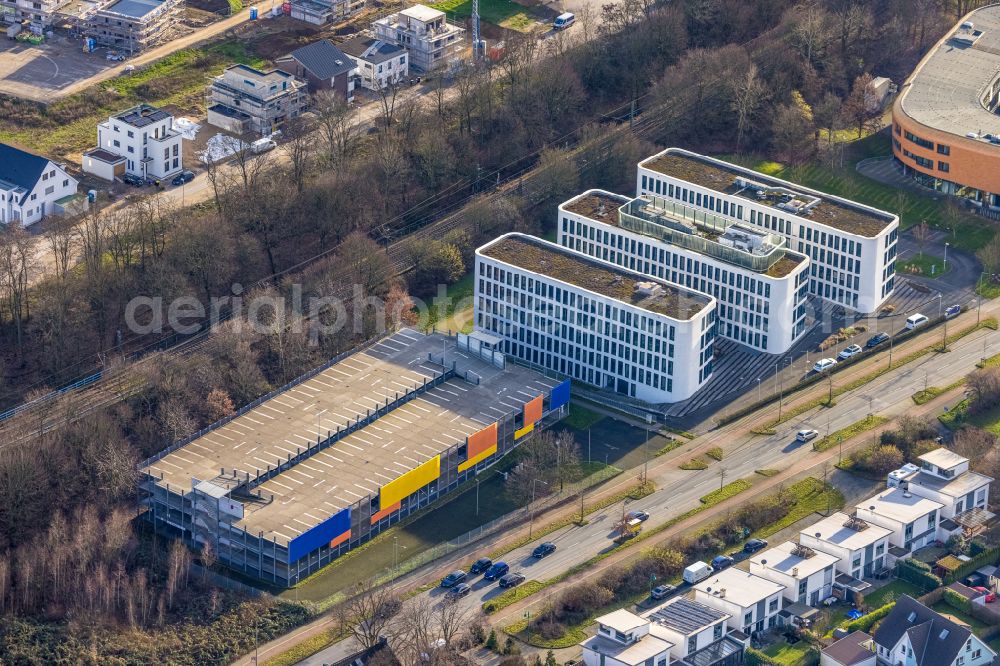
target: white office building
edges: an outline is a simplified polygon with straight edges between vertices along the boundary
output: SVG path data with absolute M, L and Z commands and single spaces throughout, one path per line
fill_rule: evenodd
M 500 337 L 504 353 L 583 382 L 653 403 L 669 403 L 687 399 L 711 377 L 716 299 L 653 277 L 642 275 L 531 236 L 511 232 L 483 246 L 476 251 L 475 329 Z
M 109 180 L 126 173 L 142 178 L 165 179 L 179 173 L 183 168 L 182 135 L 173 128 L 173 116 L 168 112 L 143 104 L 111 117 L 98 125 L 98 147 L 84 154 L 82 166 L 84 171 Z
M 787 240 L 782 235 L 714 213 L 699 211 L 657 194 L 645 193 L 635 199 L 599 190 L 591 190 L 559 205 L 558 236 L 560 244 L 598 259 L 713 296 L 717 301 L 717 332 L 720 337 L 731 339 L 758 351 L 779 355 L 793 346 L 806 333 L 806 307 L 810 259 L 789 249 Z
M 782 606 L 784 586 L 765 578 L 734 568 L 729 568 L 714 574 L 694 587 L 694 600 L 730 615 L 729 625 L 740 628 L 747 636 L 776 626 Z
M 757 554 L 750 560 L 749 572 L 784 586 L 785 601 L 815 606 L 832 595 L 835 569 L 838 558 L 797 543 L 788 541 Z
M 672 216 L 694 221 L 712 215 L 760 228 L 785 239 L 788 249 L 810 257 L 808 284 L 809 292 L 846 308 L 864 313 L 876 311 L 892 292 L 894 285 L 898 217 L 890 213 L 838 197 L 809 189 L 723 161 L 676 148 L 670 148 L 639 163 L 637 181 L 637 195 L 661 198 L 669 203 Z

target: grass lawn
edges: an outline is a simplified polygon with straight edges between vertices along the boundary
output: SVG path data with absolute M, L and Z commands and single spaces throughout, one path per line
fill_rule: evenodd
M 705 495 L 700 498 L 700 502 L 707 506 L 712 506 L 730 498 L 749 489 L 752 485 L 750 481 L 745 479 L 739 479 Z
M 604 418 L 603 415 L 589 410 L 571 401 L 569 409 L 569 414 L 562 420 L 562 424 L 578 431 L 585 431 L 593 426 Z
M 942 600 L 930 607 L 938 613 L 951 615 L 968 625 L 976 635 L 980 635 L 990 626 L 954 608 Z
M 228 41 L 208 46 L 181 50 L 129 75 L 124 75 L 102 82 L 43 108 L 34 104 L 23 103 L 23 108 L 0 119 L 0 142 L 11 142 L 54 157 L 74 157 L 95 144 L 97 123 L 108 118 L 112 114 L 144 102 L 157 106 L 174 105 L 187 112 L 200 114 L 205 105 L 205 87 L 207 79 L 221 72 L 224 67 L 234 62 L 260 66 L 266 63 L 247 50 L 246 46 L 236 41 Z
M 841 492 L 832 486 L 814 478 L 810 477 L 793 484 L 786 489 L 795 496 L 795 504 L 787 515 L 780 520 L 759 530 L 750 536 L 757 538 L 766 538 L 803 519 L 813 514 L 820 513 L 826 515 L 830 512 L 838 510 L 844 505 L 844 498 Z
M 969 402 L 967 399 L 957 403 L 950 411 L 939 416 L 939 420 L 947 427 L 954 430 L 964 425 L 972 425 L 988 431 L 1000 437 L 1000 407 L 978 414 L 972 415 L 968 413 Z
M 783 666 L 801 666 L 814 663 L 810 656 L 811 649 L 809 644 L 804 641 L 800 641 L 793 646 L 782 640 L 769 646 L 762 651 L 769 656 L 776 665 Z
M 432 301 L 427 303 L 429 309 L 426 326 L 429 330 L 432 327 L 442 331 L 456 331 L 466 333 L 471 332 L 473 328 L 474 280 L 474 273 L 470 272 L 447 288 L 446 302 L 440 306 Z
M 479 11 L 481 19 L 493 24 L 510 29 L 523 32 L 528 31 L 538 19 L 532 16 L 527 8 L 523 7 L 508 0 L 479 0 Z M 463 19 L 468 18 L 472 12 L 472 0 L 446 0 L 429 5 L 434 8 L 445 12 L 449 20 Z
M 947 272 L 947 268 L 944 266 L 942 257 L 935 256 L 925 253 L 910 257 L 904 261 L 900 261 L 897 268 L 898 272 L 936 278 Z
M 915 598 L 921 596 L 924 592 L 921 588 L 905 580 L 895 579 L 886 585 L 870 593 L 865 595 L 865 604 L 872 609 L 880 608 L 890 602 L 898 599 L 901 595 L 906 594 Z

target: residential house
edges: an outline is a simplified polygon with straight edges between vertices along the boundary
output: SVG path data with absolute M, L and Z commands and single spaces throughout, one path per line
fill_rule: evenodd
M 938 448 L 919 457 L 920 468 L 905 475 L 896 474 L 889 482 L 910 493 L 943 504 L 939 515 L 941 532 L 938 537 L 945 541 L 950 535 L 961 531 L 967 536 L 974 536 L 983 530 L 993 515 L 988 509 L 989 490 L 992 478 L 970 470 L 968 459 L 946 448 Z
M 876 658 L 873 639 L 869 634 L 859 631 L 855 631 L 842 638 L 821 650 L 820 661 L 820 666 L 876 666 Z
M 266 136 L 272 133 L 288 120 L 299 116 L 306 107 L 308 99 L 306 83 L 289 73 L 279 69 L 262 71 L 240 63 L 229 67 L 212 80 L 208 94 L 208 123 L 239 135 L 252 133 Z
M 394 43 L 368 37 L 358 36 L 339 45 L 342 51 L 354 59 L 357 65 L 356 71 L 361 87 L 371 90 L 379 90 L 406 79 L 409 74 L 409 55 L 406 49 Z
M 177 14 L 183 7 L 182 0 L 119 0 L 98 9 L 87 17 L 85 25 L 85 34 L 94 39 L 97 44 L 133 53 L 140 51 L 164 39 L 167 31 L 177 19 Z
M 744 651 L 750 639 L 744 633 L 728 627 L 729 613 L 683 597 L 675 597 L 646 615 L 660 636 L 672 644 L 670 651 L 672 659 L 683 664 L 695 664 L 699 666 L 734 666 L 743 663 Z
M 665 633 L 648 620 L 624 609 L 620 609 L 597 618 L 598 633 L 582 642 L 583 656 L 586 666 L 643 666 L 650 664 L 657 666 L 665 666 L 670 663 L 670 649 L 675 645 L 665 638 Z
M 854 592 L 862 592 L 871 585 L 863 582 L 862 578 L 869 578 L 885 569 L 891 530 L 869 523 L 855 516 L 850 516 L 841 512 L 837 512 L 800 531 L 799 543 L 813 549 L 839 558 L 835 566 L 838 573 L 835 579 L 835 587 Z
M 981 666 L 991 663 L 997 654 L 969 629 L 948 619 L 907 595 L 902 595 L 897 601 L 891 612 L 879 623 L 874 635 L 878 663 L 890 666 Z
M 84 154 L 83 161 L 83 170 L 108 180 L 128 173 L 141 178 L 165 179 L 183 170 L 182 135 L 173 128 L 173 116 L 167 112 L 145 104 L 141 104 L 98 124 L 98 147 Z
M 464 28 L 448 23 L 444 12 L 419 4 L 377 20 L 372 25 L 375 38 L 403 47 L 409 52 L 409 65 L 418 70 L 426 72 L 445 65 L 457 60 L 464 46 Z
M 913 551 L 931 543 L 938 539 L 938 523 L 943 504 L 907 491 L 902 488 L 890 488 L 856 505 L 856 517 L 892 531 L 889 540 L 892 546 L 888 552 L 887 566 L 892 566 L 899 557 L 904 557 Z
M 58 214 L 64 212 L 64 207 L 77 192 L 78 182 L 59 165 L 46 158 L 0 143 L 0 224 L 18 223 L 27 226 L 39 221 L 49 214 Z
M 318 25 L 324 24 L 330 21 L 340 21 L 353 15 L 365 7 L 365 0 L 290 0 L 288 12 L 291 18 Z
M 731 618 L 729 624 L 740 628 L 741 632 L 747 635 L 773 628 L 778 624 L 779 613 L 782 608 L 784 586 L 780 584 L 756 575 L 734 568 L 729 568 L 714 574 L 694 587 L 694 600 L 729 614 Z
M 750 572 L 784 586 L 784 596 L 787 601 L 814 607 L 832 595 L 835 568 L 838 561 L 837 557 L 794 542 L 788 541 L 760 553 L 751 558 L 749 568 Z
M 276 61 L 279 67 L 306 81 L 311 93 L 324 90 L 332 90 L 348 101 L 354 100 L 355 61 L 328 40 L 323 39 L 298 49 Z

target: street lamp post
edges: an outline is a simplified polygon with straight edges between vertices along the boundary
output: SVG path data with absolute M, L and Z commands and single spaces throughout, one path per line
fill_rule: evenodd
M 478 477 L 475 478 L 476 484 L 476 515 L 478 518 L 479 512 L 479 491 L 480 481 Z
M 757 402 L 759 403 L 761 399 L 761 379 L 759 376 L 757 379 Z
M 321 429 L 320 418 L 323 414 L 327 412 L 327 408 L 317 412 L 316 416 L 317 422 L 317 443 L 319 443 L 321 436 Z
M 947 268 L 947 254 L 949 243 L 945 241 L 944 248 L 944 253 L 943 262 L 942 273 L 946 272 Z

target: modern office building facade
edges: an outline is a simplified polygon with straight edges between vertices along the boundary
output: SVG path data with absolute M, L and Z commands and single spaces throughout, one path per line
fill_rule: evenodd
M 569 377 L 651 403 L 676 402 L 690 397 L 712 376 L 716 299 L 654 277 L 637 273 L 550 242 L 519 233 L 509 233 L 483 246 L 476 251 L 475 296 L 475 328 L 499 337 L 503 353 Z
M 891 294 L 894 286 L 898 216 L 868 206 L 806 188 L 723 161 L 676 148 L 670 148 L 639 163 L 637 181 L 637 195 L 664 202 L 656 205 L 670 211 L 672 217 L 690 220 L 719 218 L 758 228 L 783 238 L 787 249 L 810 257 L 807 286 L 809 293 L 852 310 L 863 313 L 875 312 Z
M 1000 5 L 994 4 L 971 12 L 926 55 L 902 87 L 893 107 L 892 151 L 905 172 L 922 184 L 947 194 L 964 198 L 977 205 L 1000 211 L 1000 63 Z
M 714 214 L 697 213 L 660 196 L 647 194 L 634 199 L 600 190 L 591 190 L 559 205 L 558 236 L 560 244 L 593 257 L 709 295 L 717 300 L 717 333 L 759 351 L 775 354 L 786 352 L 806 333 L 806 311 L 809 258 L 789 250 L 782 236 Z

